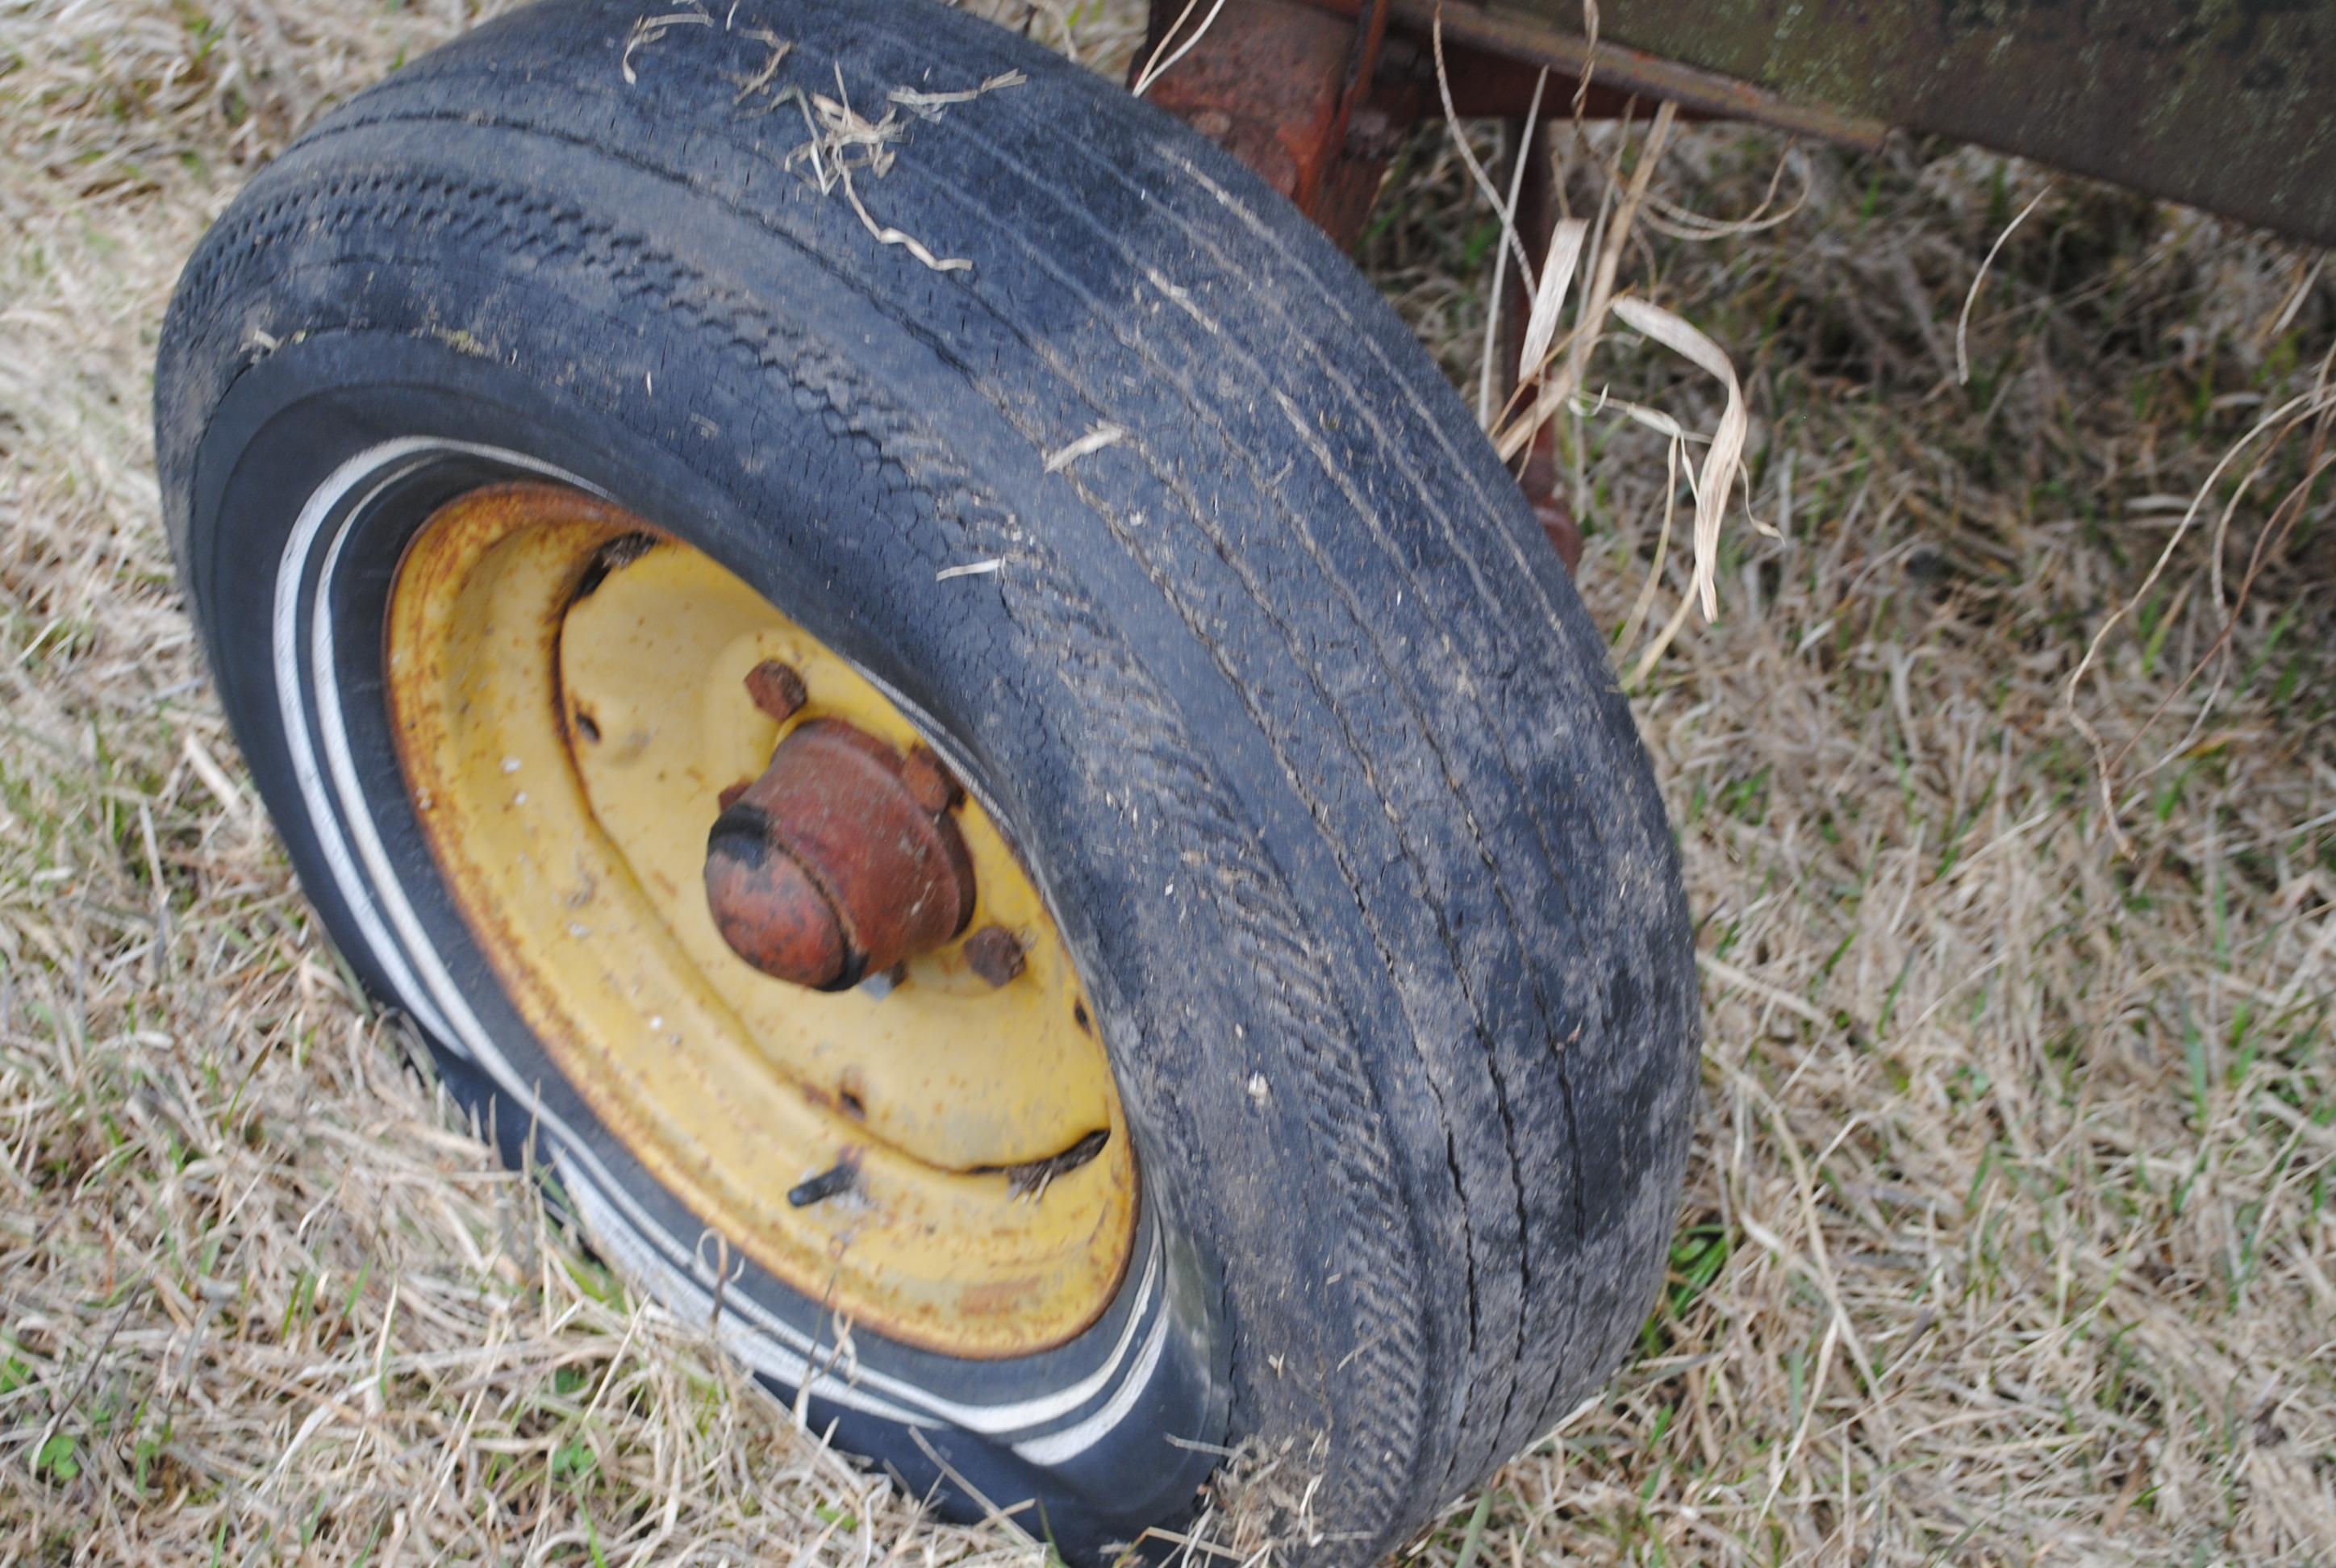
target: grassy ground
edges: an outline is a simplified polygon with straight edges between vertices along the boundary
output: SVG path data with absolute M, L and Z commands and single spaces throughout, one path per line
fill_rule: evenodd
M 2322 457 L 2309 429 L 2247 444 L 2185 533 L 2185 507 L 2260 417 L 2315 387 L 2336 333 L 2336 295 L 2307 254 L 2138 200 L 2063 180 L 2005 244 L 1970 316 L 1968 384 L 1956 380 L 1957 319 L 1981 258 L 2043 179 L 1988 156 L 1911 145 L 1877 159 L 1794 152 L 1784 185 L 1807 200 L 1780 227 L 1695 244 L 1642 227 L 1623 274 L 1732 352 L 1753 410 L 1748 494 L 1722 542 L 1720 622 L 1691 621 L 1635 696 L 1683 841 L 1710 1008 L 1704 1123 L 1670 1284 L 1613 1390 L 1454 1509 L 1414 1553 L 1421 1562 L 2336 1562 L 2336 1055 L 2326 1039 L 2336 909 L 2328 500 L 2280 503 Z M 146 411 L 155 330 L 178 261 L 248 173 L 327 103 L 474 17 L 460 3 L 28 0 L 0 12 L 0 1561 L 1033 1561 L 1009 1532 L 945 1529 L 829 1453 L 548 1227 L 525 1187 L 461 1135 L 316 935 L 205 688 L 157 522 Z M 1410 147 L 1364 258 L 1472 390 L 1494 228 L 1440 131 Z M 1667 469 L 1659 438 L 1601 415 L 1577 426 L 1586 599 L 1619 632 L 1653 569 Z M 1699 129 L 1673 144 L 1654 189 L 1682 208 L 1726 216 L 1755 206 L 1783 149 L 1759 133 Z M 1602 349 L 1592 381 L 1709 424 L 1711 384 L 1663 356 Z M 1125 51 L 1124 8 L 1075 30 L 1090 56 Z M 1602 177 L 1569 133 L 1567 192 L 1587 204 Z M 1676 550 L 1655 575 L 1658 626 L 1686 587 Z

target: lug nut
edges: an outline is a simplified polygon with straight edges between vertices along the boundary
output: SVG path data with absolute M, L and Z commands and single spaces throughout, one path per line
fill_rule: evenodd
M 964 948 L 965 957 L 975 973 L 994 988 L 1002 988 L 1022 973 L 1026 966 L 1026 953 L 1020 941 L 1006 930 L 996 925 L 986 927 L 968 940 Z
M 754 667 L 744 679 L 746 689 L 756 707 L 774 720 L 783 722 L 800 710 L 807 701 L 807 690 L 799 672 L 780 660 L 764 660 Z
M 900 772 L 901 782 L 921 808 L 936 815 L 955 806 L 962 798 L 962 791 L 940 760 L 926 746 L 919 745 L 910 750 Z
M 1205 137 L 1223 144 L 1231 134 L 1235 125 L 1231 117 L 1221 109 L 1207 109 L 1192 116 L 1191 122 L 1193 128 Z

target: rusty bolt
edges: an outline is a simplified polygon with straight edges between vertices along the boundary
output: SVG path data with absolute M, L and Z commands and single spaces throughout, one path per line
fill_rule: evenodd
M 757 708 L 774 720 L 783 722 L 801 709 L 807 701 L 807 690 L 799 672 L 780 660 L 764 660 L 749 670 L 745 682 L 747 692 Z
M 1382 44 L 1374 73 L 1374 81 L 1386 85 L 1399 85 L 1418 76 L 1425 63 L 1417 47 L 1406 39 L 1389 35 Z
M 1023 972 L 1026 966 L 1026 953 L 1020 941 L 1005 929 L 993 925 L 976 932 L 965 944 L 964 954 L 974 972 L 994 988 L 1003 987 Z
M 930 749 L 920 745 L 910 751 L 901 769 L 900 779 L 919 805 L 927 812 L 938 814 L 951 808 L 962 799 L 962 791 L 945 766 Z
M 800 1183 L 789 1190 L 786 1196 L 791 1206 L 800 1209 L 851 1190 L 856 1185 L 858 1172 L 857 1162 L 848 1155 L 833 1166 Z
M 1345 143 L 1346 157 L 1366 162 L 1377 162 L 1391 158 L 1401 143 L 1402 129 L 1387 112 L 1373 105 L 1366 104 L 1355 109 L 1348 123 Z

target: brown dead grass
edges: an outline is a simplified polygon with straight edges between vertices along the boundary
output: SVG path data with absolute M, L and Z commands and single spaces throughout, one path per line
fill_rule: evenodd
M 1971 383 L 1957 385 L 1954 325 L 1978 262 L 2038 181 L 1982 155 L 1916 146 L 1870 161 L 1811 151 L 1808 208 L 1778 229 L 1694 245 L 1647 231 L 1623 272 L 1733 354 L 1754 415 L 1747 492 L 1721 542 L 1719 624 L 1689 623 L 1637 697 L 1680 833 L 1708 972 L 1707 1110 L 1671 1287 L 1616 1385 L 1417 1544 L 1421 1562 L 2336 1562 L 2336 1089 L 2326 1028 L 2336 918 L 2336 769 L 2330 745 L 2329 502 L 2312 493 L 2235 609 L 2236 583 L 2306 453 L 2292 441 L 2236 510 L 2219 602 L 2201 534 L 2111 638 L 2078 701 L 2114 751 L 2165 707 L 2112 784 L 2130 855 L 2117 853 L 2062 687 L 2224 450 L 2265 411 L 2307 388 L 2336 334 L 2335 297 L 2292 248 L 2073 182 L 2060 182 L 1997 255 L 1970 325 Z M 238 772 L 179 608 L 157 520 L 146 413 L 154 333 L 177 263 L 248 170 L 332 100 L 476 17 L 454 5 L 34 0 L 0 15 L 0 1560 L 122 1562 L 1034 1561 L 1010 1532 L 944 1529 L 836 1458 L 548 1227 L 527 1186 L 457 1131 L 318 938 Z M 1363 255 L 1463 386 L 1474 388 L 1490 219 L 1440 131 L 1415 143 Z M 1601 418 L 1577 427 L 1585 599 L 1619 630 L 1653 558 L 1667 469 L 1657 435 Z M 1699 128 L 1677 141 L 1655 194 L 1723 218 L 1758 202 L 1779 149 L 1760 133 Z M 1713 385 L 1664 355 L 1600 352 L 1613 390 L 1711 427 Z M 1134 43 L 1128 7 L 1082 15 L 1064 2 L 1031 13 L 1038 35 L 1112 63 Z M 1675 552 L 1658 583 L 1657 625 L 1689 588 Z M 1596 161 L 1572 151 L 1569 196 L 1587 205 Z

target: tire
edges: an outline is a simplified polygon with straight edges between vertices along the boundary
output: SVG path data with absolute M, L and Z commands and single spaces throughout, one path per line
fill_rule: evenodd
M 714 1281 L 694 1218 L 594 1116 L 502 993 L 420 840 L 383 699 L 381 617 L 402 551 L 438 502 L 514 476 L 597 491 L 715 559 L 891 692 L 1013 833 L 1093 995 L 1143 1174 L 1143 1242 L 1109 1310 L 1068 1344 L 1010 1359 L 958 1359 L 858 1333 L 858 1374 L 813 1383 L 816 1418 L 958 1513 L 1036 1498 L 1031 1522 L 1076 1561 L 1190 1516 L 1218 1448 L 1252 1444 L 1317 1477 L 1296 1532 L 1325 1560 L 1361 1563 L 1392 1548 L 1598 1387 L 1633 1337 L 1662 1270 L 1692 1125 L 1699 1018 L 1676 847 L 1605 648 L 1503 467 L 1403 326 L 1321 235 L 1210 142 L 1011 34 L 923 0 L 776 0 L 638 40 L 638 5 L 557 0 L 487 24 L 339 109 L 249 186 L 188 264 L 162 337 L 156 394 L 159 459 L 172 546 L 233 726 L 325 927 L 373 992 L 415 1020 L 454 1088 L 516 1159 L 524 1131 L 596 1246 L 686 1315 L 705 1321 Z M 890 89 L 966 90 L 1011 70 L 1027 81 L 903 119 L 890 171 L 860 170 L 852 195 L 953 268 L 933 268 L 789 164 L 803 115 L 737 107 L 770 50 L 750 24 L 793 45 L 765 90 L 846 91 L 871 117 Z M 764 1380 L 791 1396 L 819 1339 L 819 1303 L 751 1266 L 727 1283 L 722 1333 Z M 1108 424 L 1122 433 L 1066 463 L 1047 459 Z

